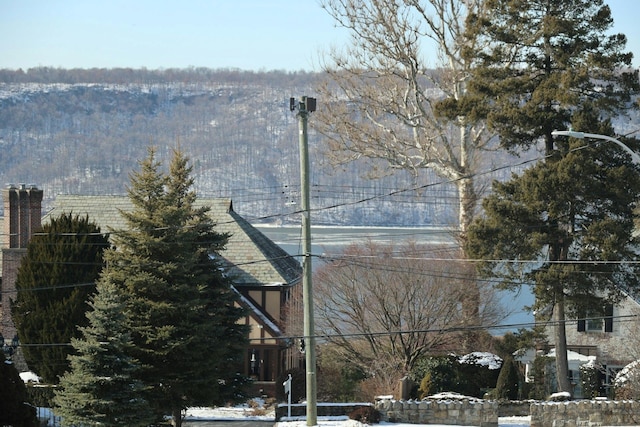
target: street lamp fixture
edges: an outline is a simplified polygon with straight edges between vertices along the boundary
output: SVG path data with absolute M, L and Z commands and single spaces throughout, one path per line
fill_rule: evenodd
M 567 131 L 560 131 L 556 130 L 551 132 L 553 136 L 565 136 L 580 139 L 590 138 L 608 141 L 616 144 L 628 153 L 629 153 L 634 163 L 640 164 L 640 156 L 630 148 L 626 145 L 617 139 L 606 135 L 579 132 L 571 130 Z

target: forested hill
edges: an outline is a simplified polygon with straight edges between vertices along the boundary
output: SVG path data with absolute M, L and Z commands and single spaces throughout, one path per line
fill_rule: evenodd
M 0 70 L 0 174 L 2 182 L 34 184 L 45 190 L 45 208 L 57 194 L 125 194 L 131 171 L 137 169 L 139 160 L 145 157 L 149 146 L 156 146 L 160 160 L 168 160 L 174 147 L 179 146 L 193 161 L 197 194 L 208 197 L 230 197 L 236 210 L 250 219 L 283 222 L 299 222 L 298 216 L 289 214 L 299 209 L 299 158 L 297 117 L 288 109 L 289 97 L 312 96 L 321 76 L 313 73 L 253 72 L 202 69 L 168 70 L 97 69 L 77 70 L 40 68 L 28 70 Z M 455 218 L 455 193 L 452 186 L 438 183 L 442 180 L 427 173 L 416 181 L 402 171 L 375 181 L 366 179 L 367 167 L 364 162 L 334 171 L 321 157 L 321 136 L 310 131 L 310 148 L 312 159 L 312 202 L 314 223 L 348 225 L 451 225 Z M 419 191 L 396 191 L 427 185 Z M 322 108 L 322 100 L 318 98 L 318 108 Z

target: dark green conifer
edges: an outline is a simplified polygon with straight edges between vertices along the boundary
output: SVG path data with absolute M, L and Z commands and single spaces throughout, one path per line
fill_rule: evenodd
M 593 144 L 585 145 L 584 141 L 571 139 L 556 161 L 539 163 L 507 182 L 494 184 L 493 193 L 483 201 L 485 216 L 476 220 L 470 229 L 466 246 L 471 257 L 488 260 L 480 265 L 483 275 L 496 278 L 503 288 L 516 289 L 520 286 L 531 284 L 536 298 L 534 309 L 548 321 L 552 309 L 558 327 L 556 331 L 556 348 L 566 348 L 566 340 L 563 336 L 565 312 L 577 317 L 581 313 L 618 302 L 626 292 L 639 290 L 638 276 L 640 272 L 637 237 L 633 233 L 636 206 L 640 197 L 640 165 L 632 163 L 629 155 L 614 144 Z M 611 130 L 604 127 L 589 127 L 587 117 L 578 121 L 588 132 L 605 133 Z M 559 390 L 568 391 L 559 383 Z
M 509 278 L 504 284 L 534 283 L 538 308 L 552 307 L 557 326 L 554 339 L 557 351 L 556 368 L 559 391 L 570 391 L 566 354 L 565 309 L 593 304 L 598 291 L 606 290 L 605 297 L 619 297 L 616 285 L 608 286 L 604 282 L 630 286 L 635 282 L 619 265 L 598 266 L 610 274 L 605 281 L 603 272 L 589 274 L 590 268 L 583 269 L 577 266 L 581 260 L 635 260 L 630 245 L 634 207 L 638 197 L 637 167 L 631 165 L 617 147 L 577 151 L 586 142 L 554 138 L 552 131 L 572 128 L 577 131 L 613 135 L 609 120 L 636 106 L 632 101 L 640 90 L 638 71 L 631 68 L 632 53 L 624 52 L 626 37 L 621 34 L 608 35 L 612 25 L 611 10 L 600 0 L 488 0 L 486 13 L 472 15 L 467 24 L 469 35 L 483 50 L 468 51 L 476 60 L 467 98 L 455 106 L 447 105 L 446 114 L 485 118 L 490 128 L 498 134 L 502 146 L 513 150 L 531 148 L 540 142 L 544 144 L 545 161 L 507 183 L 494 185 L 494 194 L 484 205 L 488 217 L 480 219 L 468 236 L 467 248 L 478 257 L 496 260 L 499 253 L 502 258 L 541 262 L 542 266 L 502 263 L 501 267 L 493 263 L 491 274 Z M 528 269 L 525 277 L 519 273 Z
M 187 158 L 179 151 L 175 151 L 167 175 L 161 172 L 154 151 L 150 150 L 148 158 L 141 162 L 141 170 L 133 174 L 128 192 L 134 208 L 131 212 L 122 212 L 128 227 L 115 233 L 113 240 L 117 249 L 107 253 L 106 259 L 109 264 L 108 279 L 117 285 L 126 298 L 126 312 L 135 349 L 133 354 L 143 367 L 139 377 L 150 388 L 147 397 L 158 417 L 171 415 L 175 425 L 181 425 L 181 412 L 188 406 L 222 404 L 236 391 L 235 374 L 246 350 L 248 329 L 236 322 L 245 314 L 238 304 L 239 299 L 221 270 L 220 254 L 229 236 L 216 232 L 207 208 L 193 206 L 196 198 Z
M 467 99 L 458 106 L 487 119 L 490 127 L 499 134 L 501 146 L 512 149 L 527 148 L 543 139 L 547 155 L 555 149 L 552 130 L 563 130 L 575 125 L 573 116 L 586 106 L 598 112 L 601 119 L 614 117 L 633 105 L 632 100 L 640 90 L 638 70 L 631 67 L 632 54 L 624 51 L 627 38 L 622 34 L 609 34 L 613 24 L 610 8 L 600 0 L 488 0 L 483 13 L 471 15 L 467 24 L 469 38 L 478 40 L 475 46 L 486 46 L 480 51 L 469 49 L 466 53 L 476 59 Z
M 71 338 L 78 336 L 77 325 L 86 325 L 87 297 L 94 292 L 96 281 L 102 268 L 102 255 L 109 242 L 97 226 L 86 217 L 82 218 L 71 214 L 63 214 L 43 226 L 41 231 L 33 236 L 27 245 L 27 252 L 21 263 L 17 274 L 16 287 L 18 291 L 17 298 L 11 303 L 12 316 L 17 329 L 23 353 L 30 368 L 48 383 L 56 384 L 59 378 L 68 368 L 67 357 L 72 349 L 69 345 Z
M 514 360 L 510 355 L 503 360 L 502 366 L 498 376 L 496 386 L 496 398 L 501 399 L 514 400 L 518 399 L 520 378 L 519 372 Z

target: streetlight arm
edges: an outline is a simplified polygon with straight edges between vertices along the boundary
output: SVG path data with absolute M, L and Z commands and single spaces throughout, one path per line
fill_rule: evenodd
M 556 130 L 551 132 L 553 136 L 566 136 L 575 138 L 580 139 L 590 138 L 609 141 L 614 143 L 624 150 L 629 153 L 634 163 L 639 164 L 640 166 L 640 155 L 639 155 L 626 145 L 617 139 L 606 135 L 586 133 L 582 132 L 572 131 L 560 131 Z

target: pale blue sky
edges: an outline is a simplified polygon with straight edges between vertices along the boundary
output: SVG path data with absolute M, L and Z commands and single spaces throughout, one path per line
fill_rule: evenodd
M 318 57 L 332 45 L 340 45 L 346 42 L 347 31 L 335 27 L 334 22 L 315 0 L 22 0 L 0 0 L 0 68 L 24 69 L 37 66 L 47 66 L 69 68 L 113 67 L 180 68 L 186 67 L 237 68 L 248 70 L 317 70 Z M 608 0 L 614 19 L 614 31 L 625 33 L 629 41 L 627 49 L 634 53 L 634 66 L 640 65 L 640 0 Z

